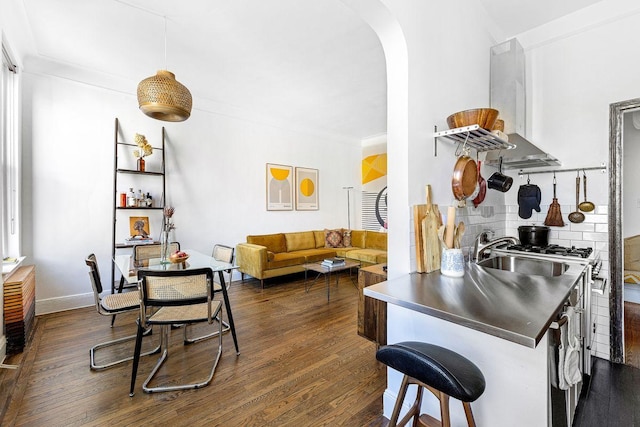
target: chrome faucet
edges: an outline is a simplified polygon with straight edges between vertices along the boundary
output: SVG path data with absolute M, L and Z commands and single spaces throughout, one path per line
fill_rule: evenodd
M 519 240 L 517 238 L 509 236 L 502 237 L 490 240 L 490 236 L 493 237 L 494 232 L 491 230 L 486 230 L 480 233 L 479 233 L 475 240 L 474 249 L 472 257 L 472 260 L 476 262 L 484 258 L 484 252 L 488 249 L 502 243 L 509 242 L 513 244 L 519 244 Z

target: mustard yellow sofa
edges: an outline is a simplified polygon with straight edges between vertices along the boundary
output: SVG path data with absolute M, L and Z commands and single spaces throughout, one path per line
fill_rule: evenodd
M 387 234 L 368 230 L 350 230 L 350 241 L 346 246 L 331 247 L 326 241 L 327 230 L 308 231 L 246 236 L 247 243 L 241 243 L 236 246 L 236 260 L 243 281 L 246 274 L 260 280 L 263 288 L 265 279 L 304 271 L 303 264 L 321 261 L 326 258 L 337 256 L 359 261 L 363 266 L 387 262 Z

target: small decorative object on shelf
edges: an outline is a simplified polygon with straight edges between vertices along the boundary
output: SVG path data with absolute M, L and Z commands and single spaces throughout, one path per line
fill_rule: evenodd
M 175 226 L 171 219 L 175 211 L 174 207 L 168 206 L 163 209 L 163 224 L 161 236 L 161 263 L 165 264 L 169 263 L 170 251 L 170 240 L 169 236 L 171 231 L 175 229 Z
M 135 194 L 132 187 L 131 189 L 131 186 L 127 194 L 127 207 L 135 207 L 136 205 L 136 201 Z
M 144 157 L 148 156 L 152 154 L 153 150 L 152 146 L 148 143 L 145 136 L 140 134 L 136 133 L 135 138 L 135 143 L 141 149 L 134 150 L 133 154 L 137 159 L 137 170 L 143 172 L 145 171 L 145 162 Z

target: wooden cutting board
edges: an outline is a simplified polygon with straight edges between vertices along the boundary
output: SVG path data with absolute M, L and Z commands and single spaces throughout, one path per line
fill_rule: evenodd
M 427 208 L 427 204 L 422 204 L 418 205 L 413 205 L 413 221 L 415 238 L 416 258 L 416 266 L 417 272 L 421 273 L 425 272 L 424 255 L 424 243 L 422 223 L 423 220 L 426 216 Z
M 426 212 L 421 224 L 423 242 L 424 264 L 424 272 L 431 272 L 440 269 L 441 257 L 441 245 L 438 236 L 438 229 L 442 224 L 442 218 L 437 204 L 432 204 L 431 188 L 428 184 L 425 189 L 426 193 Z

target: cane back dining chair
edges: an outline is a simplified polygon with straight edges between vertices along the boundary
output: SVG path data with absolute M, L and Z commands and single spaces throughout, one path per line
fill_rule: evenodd
M 130 396 L 134 395 L 135 384 L 141 349 L 142 337 L 145 329 L 154 325 L 161 325 L 161 354 L 150 374 L 143 384 L 143 391 L 148 393 L 200 388 L 207 386 L 212 380 L 222 352 L 222 323 L 218 320 L 222 303 L 213 299 L 213 272 L 209 267 L 190 270 L 138 270 L 140 301 L 140 313 L 132 371 L 130 392 Z M 148 386 L 160 368 L 167 359 L 169 352 L 169 332 L 173 324 L 191 324 L 200 322 L 217 323 L 218 327 L 218 342 L 214 349 L 216 353 L 213 358 L 213 363 L 208 377 L 199 382 L 189 384 Z
M 212 254 L 212 258 L 218 261 L 226 262 L 232 265 L 234 257 L 234 249 L 235 248 L 223 245 L 217 244 L 213 246 Z M 184 338 L 185 344 L 189 344 L 197 342 L 216 336 L 218 332 L 216 331 L 206 335 L 194 338 L 189 338 L 188 333 L 189 328 L 187 324 Z M 221 318 L 221 312 L 218 320 L 222 321 L 222 332 L 224 333 L 230 330 L 230 324 Z M 230 269 L 223 272 L 229 274 L 229 278 L 225 285 L 228 290 L 232 279 L 233 270 Z M 220 283 L 216 282 L 214 276 L 214 293 L 223 291 L 222 290 Z
M 146 260 L 161 258 L 161 244 L 157 243 L 152 244 L 135 245 L 133 248 L 133 262 L 136 267 L 143 265 Z M 180 246 L 179 242 L 171 242 L 169 246 L 169 253 L 173 253 L 180 250 Z M 121 293 L 124 287 L 126 281 L 124 276 L 122 276 L 119 283 L 118 293 Z M 113 325 L 115 321 L 115 315 L 113 315 L 111 324 Z
M 92 253 L 86 257 L 85 262 L 89 268 L 89 275 L 93 290 L 95 305 L 98 313 L 105 316 L 113 316 L 116 314 L 139 310 L 139 296 L 137 292 L 129 292 L 114 294 L 109 294 L 103 297 L 101 296 L 103 289 L 96 256 Z M 91 370 L 101 370 L 132 360 L 133 356 L 128 357 L 103 364 L 96 364 L 96 352 L 101 349 L 134 340 L 136 336 L 136 334 L 94 345 L 90 350 L 90 366 Z M 159 351 L 159 346 L 141 355 L 143 356 L 151 354 Z M 113 327 L 113 321 L 111 326 Z
M 138 245 L 134 246 L 134 265 L 138 266 L 139 265 L 148 260 L 161 257 L 161 244 L 150 244 Z M 180 250 L 180 246 L 179 242 L 171 242 L 169 245 L 169 252 L 170 254 Z
M 230 263 L 228 264 L 233 264 L 234 256 L 234 248 L 226 245 L 217 244 L 213 246 L 212 256 L 215 260 Z M 226 283 L 227 289 L 228 289 L 232 281 L 232 276 L 233 270 L 229 269 L 224 271 L 229 275 L 229 279 Z

